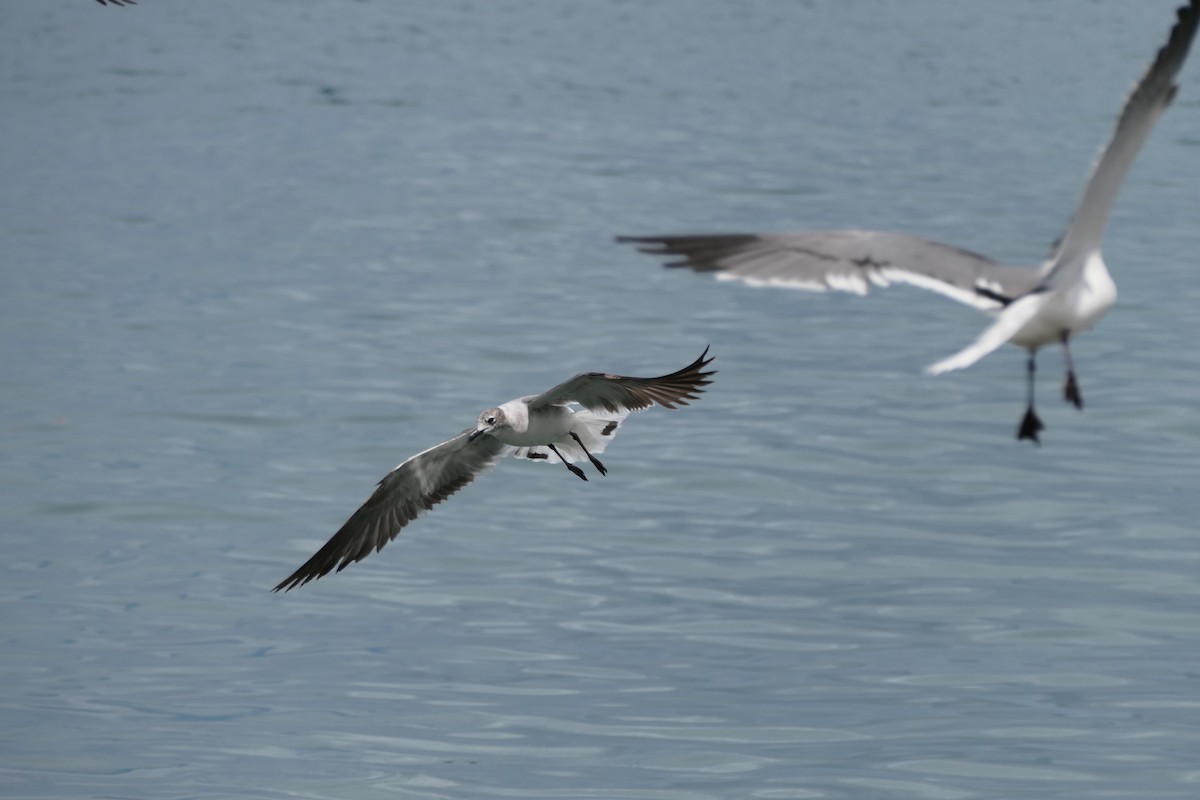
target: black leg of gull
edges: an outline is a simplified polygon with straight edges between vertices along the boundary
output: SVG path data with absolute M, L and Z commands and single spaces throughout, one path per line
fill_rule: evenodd
M 561 454 L 554 444 L 549 444 L 548 447 L 553 452 L 561 459 L 566 467 L 574 474 L 582 480 L 587 481 L 587 477 L 581 469 L 573 464 L 569 463 Z
M 598 470 L 603 477 L 607 474 L 607 470 L 603 464 L 589 452 L 577 434 L 573 431 L 569 433 L 577 443 L 591 462 Z
M 1076 378 L 1072 357 L 1069 348 L 1069 332 L 1063 331 L 1061 338 L 1067 368 L 1066 381 L 1064 387 L 1064 396 L 1067 401 L 1072 403 L 1079 409 L 1083 409 L 1083 402 Z
M 1030 439 L 1036 444 L 1040 444 L 1038 433 L 1045 428 L 1034 409 L 1034 388 L 1036 367 L 1035 358 L 1035 353 L 1031 351 L 1028 358 L 1027 367 L 1028 396 L 1027 405 L 1027 410 L 1021 423 L 1017 436 L 1017 440 Z

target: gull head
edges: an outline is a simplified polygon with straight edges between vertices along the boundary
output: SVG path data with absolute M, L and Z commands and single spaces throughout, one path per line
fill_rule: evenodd
M 507 419 L 503 410 L 497 407 L 486 410 L 479 415 L 476 428 L 469 436 L 469 441 L 472 441 L 481 435 L 511 427 L 511 423 Z

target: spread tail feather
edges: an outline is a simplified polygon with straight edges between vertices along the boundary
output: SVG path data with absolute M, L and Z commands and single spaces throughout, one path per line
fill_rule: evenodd
M 1008 306 L 998 314 L 993 324 L 983 331 L 974 342 L 953 355 L 926 367 L 925 374 L 936 375 L 969 367 L 1013 338 L 1023 326 L 1035 316 L 1049 297 L 1048 293 L 1042 292 L 1023 296 Z

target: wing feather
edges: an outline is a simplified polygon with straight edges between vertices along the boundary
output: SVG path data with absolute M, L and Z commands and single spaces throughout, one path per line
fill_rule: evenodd
M 512 449 L 488 435 L 479 436 L 472 441 L 467 437 L 474 429 L 467 429 L 455 437 L 407 459 L 381 480 L 374 492 L 321 549 L 291 575 L 276 586 L 273 591 L 289 590 L 361 560 L 393 540 L 404 526 L 460 490 Z
M 629 377 L 597 372 L 579 374 L 543 393 L 528 399 L 530 406 L 534 408 L 574 402 L 590 410 L 602 410 L 612 413 L 618 413 L 643 410 L 655 404 L 671 409 L 697 399 L 716 371 L 703 371 L 713 358 L 706 358 L 709 347 L 688 366 L 670 374 L 653 378 Z
M 791 287 L 813 291 L 839 290 L 864 295 L 873 287 L 906 284 L 929 290 L 984 310 L 994 310 L 1036 286 L 1037 276 L 1034 269 L 1002 265 L 982 254 L 904 233 L 855 230 L 835 230 L 777 234 L 732 234 L 618 237 L 619 242 L 634 244 L 642 253 L 673 258 L 664 266 L 718 273 L 719 278 L 739 280 L 755 285 Z
M 1178 9 L 1176 22 L 1165 45 L 1161 48 L 1143 76 L 1128 96 L 1111 137 L 1095 164 L 1079 205 L 1045 268 L 1047 282 L 1054 273 L 1054 285 L 1063 285 L 1077 280 L 1088 254 L 1099 250 L 1115 198 L 1128 171 L 1156 123 L 1173 100 L 1177 89 L 1174 81 L 1186 58 L 1200 22 L 1200 0 L 1192 0 L 1188 5 Z

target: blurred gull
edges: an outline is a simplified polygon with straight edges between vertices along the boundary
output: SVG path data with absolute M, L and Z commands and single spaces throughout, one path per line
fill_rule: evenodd
M 693 363 L 671 374 L 653 378 L 627 377 L 604 373 L 582 373 L 542 393 L 512 400 L 480 413 L 475 426 L 404 461 L 381 480 L 373 494 L 314 556 L 272 590 L 289 590 L 360 560 L 394 539 L 405 525 L 453 494 L 506 455 L 538 461 L 559 460 L 573 474 L 586 481 L 586 474 L 572 462 L 586 459 L 604 476 L 608 471 L 595 455 L 603 452 L 628 414 L 657 404 L 671 410 L 697 398 L 715 371 L 702 371 L 711 361 L 707 348 Z
M 932 375 L 970 366 L 1008 341 L 1027 349 L 1027 408 L 1016 437 L 1036 441 L 1044 426 L 1034 409 L 1035 356 L 1040 346 L 1061 342 L 1066 360 L 1065 400 L 1083 408 L 1068 343 L 1073 334 L 1090 329 L 1116 302 L 1116 288 L 1101 256 L 1102 239 L 1119 186 L 1153 127 L 1176 95 L 1175 79 L 1189 51 L 1200 16 L 1200 0 L 1194 0 L 1177 11 L 1178 18 L 1167 41 L 1127 99 L 1109 143 L 1099 156 L 1072 220 L 1047 259 L 1039 268 L 1005 266 L 977 253 L 903 233 L 856 230 L 840 230 L 779 234 L 672 235 L 617 237 L 649 254 L 679 257 L 665 266 L 683 267 L 757 285 L 792 287 L 817 291 L 835 289 L 865 295 L 870 287 L 903 283 L 934 291 L 994 314 L 996 319 L 971 345 L 925 369 Z

